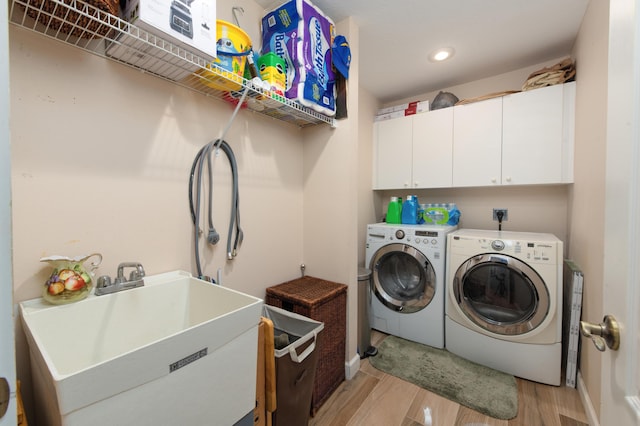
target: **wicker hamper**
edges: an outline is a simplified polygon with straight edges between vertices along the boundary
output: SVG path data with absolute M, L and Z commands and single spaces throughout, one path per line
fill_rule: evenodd
M 310 414 L 314 417 L 320 407 L 345 378 L 346 310 L 347 286 L 314 277 L 306 276 L 301 278 L 286 282 L 266 289 L 266 303 L 307 317 L 324 323 L 324 331 L 319 334 L 316 349 L 319 353 Z

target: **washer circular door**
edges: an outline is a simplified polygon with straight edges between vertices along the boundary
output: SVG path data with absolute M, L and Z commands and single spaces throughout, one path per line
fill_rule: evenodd
M 475 324 L 488 331 L 502 335 L 517 335 L 524 334 L 538 327 L 548 315 L 550 305 L 548 289 L 539 274 L 527 264 L 513 257 L 506 255 L 489 253 L 471 257 L 458 268 L 452 282 L 455 301 L 464 314 Z
M 411 313 L 416 312 L 426 307 L 434 297 L 436 280 L 434 268 L 423 253 L 417 249 L 405 244 L 393 243 L 380 248 L 373 256 L 371 261 L 372 279 L 374 292 L 379 301 L 389 308 L 402 313 Z

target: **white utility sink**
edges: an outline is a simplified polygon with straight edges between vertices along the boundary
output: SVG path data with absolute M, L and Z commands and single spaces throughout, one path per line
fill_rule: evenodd
M 24 330 L 29 344 L 38 424 L 57 425 L 233 425 L 253 410 L 255 402 L 258 326 L 262 312 L 262 300 L 194 278 L 187 272 L 178 271 L 144 277 L 145 286 L 102 296 L 91 295 L 86 299 L 71 304 L 55 306 L 38 299 L 22 302 L 20 307 Z

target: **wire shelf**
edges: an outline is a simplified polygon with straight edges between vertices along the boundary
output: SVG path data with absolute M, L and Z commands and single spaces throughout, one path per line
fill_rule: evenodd
M 313 110 L 254 84 L 250 81 L 230 73 L 198 55 L 133 25 L 82 0 L 10 0 L 9 18 L 11 23 L 97 55 L 146 72 L 202 94 L 234 104 L 238 102 L 243 92 L 247 88 L 246 106 L 255 112 L 302 127 L 325 123 L 335 127 L 335 119 Z

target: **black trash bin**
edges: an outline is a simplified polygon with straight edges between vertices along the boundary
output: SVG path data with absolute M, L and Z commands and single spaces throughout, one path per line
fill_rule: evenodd
M 287 426 L 308 424 L 318 357 L 318 353 L 315 349 L 318 335 L 324 328 L 324 323 L 273 306 L 263 305 L 263 316 L 271 320 L 274 327 L 274 335 L 276 379 L 276 409 L 273 415 L 273 425 Z
M 371 356 L 377 355 L 377 349 L 371 345 L 371 328 L 369 319 L 369 315 L 371 304 L 371 271 L 363 267 L 359 267 L 358 272 L 358 345 L 357 349 L 361 359 Z

